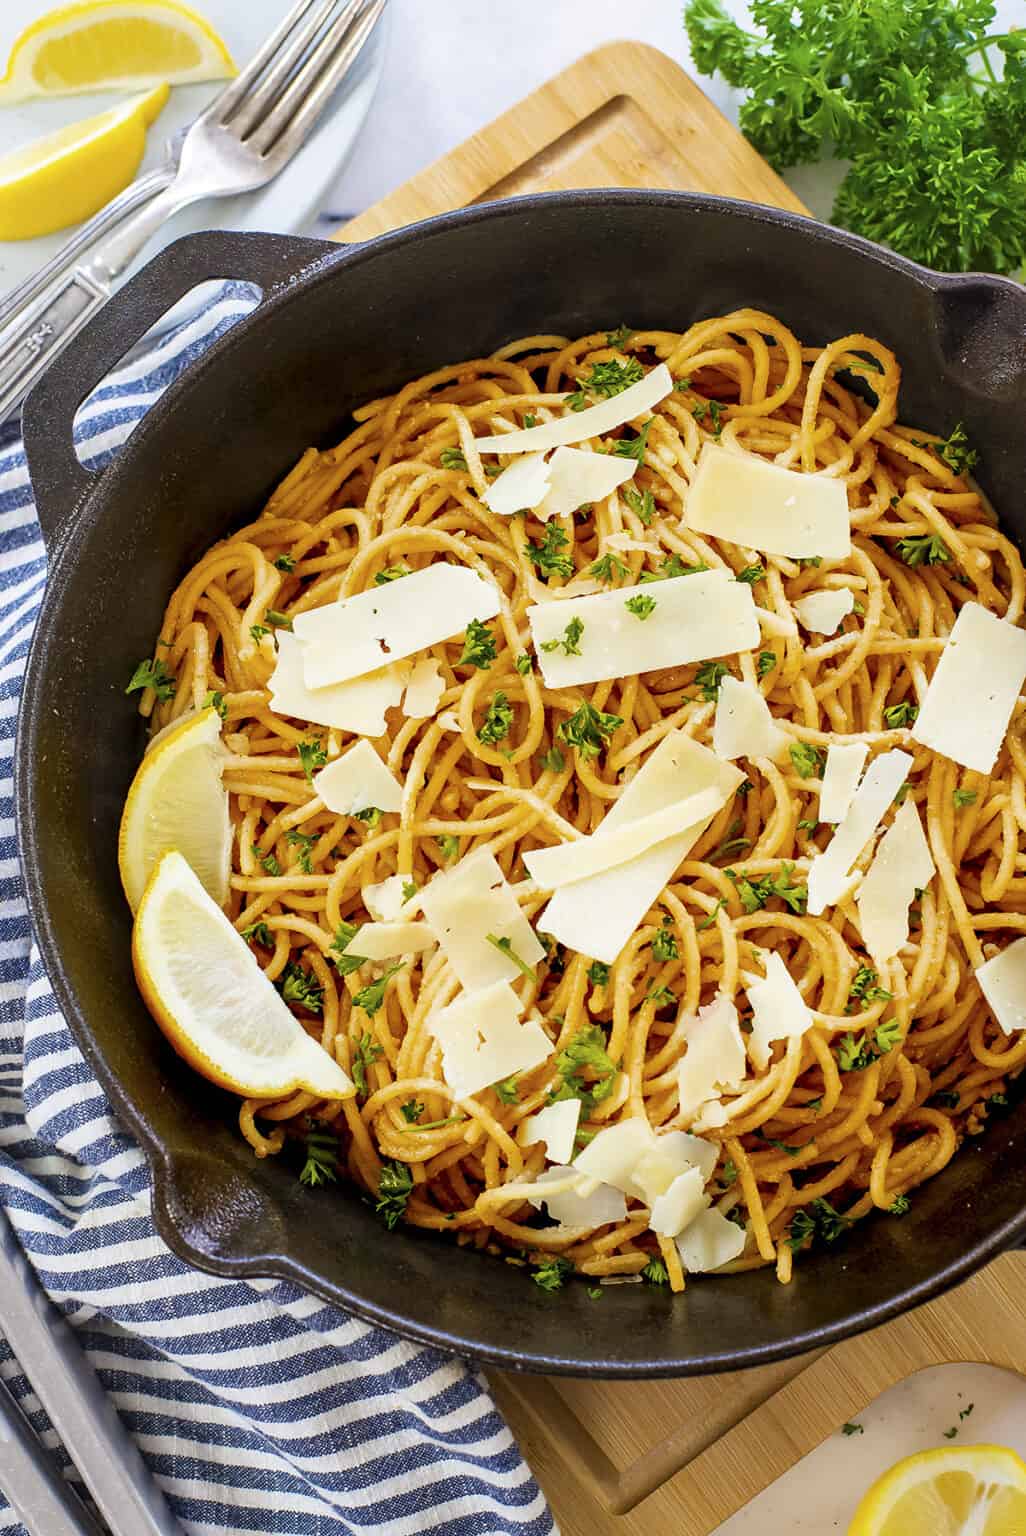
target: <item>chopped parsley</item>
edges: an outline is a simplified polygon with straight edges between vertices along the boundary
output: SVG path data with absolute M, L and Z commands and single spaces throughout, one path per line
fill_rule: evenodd
M 545 770 L 557 772 L 562 772 L 565 767 L 565 760 L 564 755 L 557 747 L 553 746 L 544 753 L 540 760 L 541 767 Z
M 296 562 L 293 556 L 286 554 L 282 554 L 273 561 L 275 568 L 284 573 L 290 574 L 294 571 Z
M 501 1103 L 505 1105 L 512 1105 L 519 1102 L 519 1089 L 517 1083 L 517 1076 L 515 1073 L 505 1080 L 499 1081 L 492 1085 Z
M 336 1182 L 337 1176 L 338 1142 L 336 1136 L 328 1130 L 315 1125 L 306 1133 L 305 1142 L 307 1157 L 299 1176 L 301 1184 L 311 1187 L 316 1187 L 328 1182 Z
M 509 734 L 514 718 L 513 708 L 509 705 L 506 693 L 497 690 L 489 704 L 483 721 L 477 732 L 478 739 L 485 745 L 495 745 Z
M 902 1194 L 896 1197 L 888 1209 L 890 1214 L 896 1217 L 902 1217 L 907 1214 L 911 1207 L 911 1202 L 907 1194 Z
M 533 1271 L 531 1278 L 543 1291 L 552 1292 L 561 1289 L 567 1277 L 574 1272 L 573 1262 L 559 1255 L 547 1260 Z
M 293 622 L 291 618 L 278 610 L 268 609 L 265 614 L 268 625 L 274 628 L 279 628 L 291 631 L 293 628 Z
M 228 706 L 224 699 L 223 691 L 209 690 L 205 695 L 203 708 L 214 707 L 221 719 L 226 720 L 228 713 Z
M 934 1094 L 932 1102 L 939 1107 L 944 1108 L 955 1109 L 959 1107 L 961 1096 L 960 1091 L 945 1089 Z
M 647 571 L 641 574 L 640 580 L 642 584 L 654 581 L 701 573 L 709 570 L 708 566 L 702 562 L 689 565 L 685 565 L 677 554 L 670 554 L 656 571 Z
M 956 808 L 963 808 L 974 803 L 977 798 L 977 791 L 959 788 L 956 788 L 953 793 L 953 802 Z
M 623 362 L 612 360 L 593 364 L 588 376 L 578 380 L 578 389 L 568 397 L 567 403 L 572 411 L 580 411 L 589 405 L 588 396 L 611 398 L 642 379 L 645 371 L 636 357 Z
M 521 973 L 529 979 L 534 980 L 536 976 L 535 968 L 527 964 L 523 959 L 512 947 L 512 942 L 508 936 L 499 937 L 489 932 L 485 937 L 490 944 L 513 963 Z
M 720 1181 L 724 1187 L 729 1188 L 737 1181 L 737 1169 L 733 1159 L 727 1159 L 723 1166 L 720 1176 Z
M 281 868 L 273 853 L 263 854 L 258 843 L 252 843 L 251 848 L 253 855 L 268 875 L 278 877 L 281 873 Z
M 380 586 L 386 585 L 412 574 L 410 567 L 403 564 L 384 567 L 376 573 L 374 579 L 374 584 Z
M 458 857 L 459 851 L 460 838 L 453 834 L 442 834 L 435 837 L 444 861 L 449 862 Z
M 959 421 L 948 436 L 942 443 L 932 445 L 936 453 L 956 474 L 965 475 L 978 463 L 978 452 L 970 445 L 967 433 L 963 424 Z
M 403 962 L 399 961 L 387 968 L 382 977 L 359 990 L 353 997 L 354 1006 L 361 1009 L 371 1017 L 382 1007 L 388 981 L 402 968 Z
M 422 1102 L 415 1100 L 407 1100 L 401 1106 L 401 1114 L 406 1122 L 411 1124 L 417 1122 L 423 1114 L 425 1106 Z
M 654 984 L 650 986 L 645 995 L 645 1001 L 651 1001 L 657 1009 L 677 1003 L 676 996 L 670 987 L 664 984 Z
M 622 438 L 615 442 L 613 449 L 614 456 L 629 458 L 634 460 L 640 464 L 644 462 L 648 437 L 653 424 L 653 417 L 641 428 L 635 437 L 629 439 Z
M 898 541 L 896 548 L 900 559 L 910 567 L 947 562 L 951 561 L 951 553 L 944 541 L 936 534 L 926 534 L 919 536 L 909 536 Z
M 761 651 L 758 656 L 757 661 L 757 674 L 760 679 L 768 674 L 776 666 L 778 658 L 775 652 L 769 651 Z
M 858 1423 L 852 1422 L 846 1422 L 841 1427 L 841 1433 L 847 1437 L 864 1433 L 864 1426 Z
M 790 743 L 789 753 L 792 764 L 795 770 L 802 779 L 806 779 L 818 774 L 825 758 L 824 750 L 804 741 Z
M 622 717 L 598 710 L 586 700 L 577 710 L 557 727 L 557 737 L 568 746 L 575 748 L 586 758 L 597 757 L 611 736 L 623 723 Z
M 526 545 L 526 553 L 541 575 L 547 576 L 554 574 L 570 578 L 574 572 L 573 560 L 566 551 L 569 541 L 566 534 L 554 520 L 545 524 L 541 544 L 529 539 Z
M 653 957 L 656 961 L 665 962 L 679 958 L 679 949 L 676 937 L 671 927 L 665 926 L 657 931 L 652 941 L 651 947 Z
M 656 599 L 646 594 L 638 593 L 625 601 L 625 608 L 639 619 L 643 621 L 649 617 L 655 609 L 657 605 Z
M 701 664 L 696 671 L 694 680 L 701 690 L 701 695 L 704 700 L 711 702 L 717 699 L 721 682 L 724 676 L 728 674 L 729 668 L 725 663 L 717 661 L 706 661 Z
M 481 670 L 488 669 L 496 657 L 496 642 L 493 634 L 486 624 L 474 619 L 468 625 L 465 633 L 463 649 L 456 665 L 471 666 Z
M 856 1036 L 851 1032 L 843 1036 L 834 1052 L 841 1072 L 862 1072 L 883 1055 L 887 1054 L 901 1040 L 901 1024 L 893 1019 L 876 1026 L 871 1044 L 864 1033 Z
M 713 908 L 703 920 L 697 924 L 698 932 L 710 928 L 714 923 L 720 911 L 726 904 L 726 898 L 720 897 Z
M 734 818 L 729 824 L 725 837 L 709 856 L 711 862 L 740 853 L 750 846 L 752 840 L 745 836 L 738 836 L 742 823 L 741 818 Z
M 323 990 L 313 973 L 305 970 L 296 962 L 288 961 L 283 969 L 276 983 L 283 999 L 287 1003 L 301 1006 L 311 1013 L 320 1014 L 323 1007 Z
M 606 553 L 591 564 L 588 573 L 597 579 L 608 583 L 628 577 L 630 573 L 629 568 L 623 560 L 613 553 Z
M 378 1198 L 375 1206 L 376 1212 L 382 1216 L 388 1229 L 392 1231 L 404 1214 L 408 1198 L 413 1186 L 412 1172 L 408 1164 L 392 1159 L 387 1159 L 382 1164 L 379 1180 Z
M 175 678 L 169 671 L 162 660 L 151 660 L 147 659 L 138 664 L 125 691 L 126 694 L 152 687 L 159 702 L 166 702 L 174 696 L 177 684 Z
M 365 824 L 372 831 L 378 826 L 381 820 L 383 813 L 378 807 L 370 806 L 361 810 L 353 812 L 353 818 Z
M 520 653 L 515 659 L 514 666 L 518 674 L 523 675 L 529 674 L 533 669 L 533 663 L 529 653 Z
M 308 741 L 304 740 L 297 744 L 297 751 L 303 771 L 308 781 L 312 784 L 313 774 L 314 769 L 324 766 L 327 761 L 326 749 L 320 740 Z
M 613 1089 L 618 1069 L 607 1053 L 604 1033 L 598 1025 L 585 1025 L 578 1029 L 565 1048 L 557 1055 L 555 1065 L 560 1078 L 560 1087 L 549 1094 L 549 1103 L 558 1102 L 576 1097 L 582 1101 L 584 1115 L 588 1115 L 594 1106 L 608 1098 Z M 586 1069 L 592 1076 L 586 1079 L 583 1075 Z
M 610 973 L 610 965 L 594 960 L 589 967 L 587 974 L 589 982 L 595 987 L 603 987 L 608 984 Z
M 811 1239 L 817 1238 L 829 1245 L 841 1238 L 851 1226 L 851 1220 L 840 1212 L 824 1197 L 814 1200 L 811 1208 L 802 1208 L 796 1211 L 789 1225 L 788 1246 L 793 1252 L 805 1247 Z
M 383 1055 L 383 1047 L 373 1037 L 369 1031 L 364 1031 L 352 1050 L 351 1075 L 361 1098 L 366 1098 L 368 1093 L 367 1068 Z
M 727 407 L 717 400 L 699 400 L 692 405 L 691 412 L 695 421 L 699 423 L 703 422 L 708 414 L 711 420 L 713 435 L 719 438 L 721 431 L 721 417 Z
M 855 1004 L 859 1002 L 871 1003 L 891 1000 L 893 994 L 877 985 L 878 973 L 871 967 L 863 965 L 859 967 L 850 987 L 846 1012 L 851 1013 L 858 1011 Z
M 417 892 L 419 887 L 414 879 L 407 879 L 403 881 L 401 889 L 403 903 L 409 902 Z
M 541 643 L 542 652 L 550 653 L 562 647 L 566 656 L 581 655 L 579 643 L 584 629 L 584 624 L 578 617 L 574 617 L 567 624 L 562 639 L 554 639 Z
M 635 331 L 622 322 L 616 329 L 607 333 L 606 341 L 608 346 L 622 349 Z
M 440 461 L 441 467 L 447 470 L 467 471 L 468 467 L 465 456 L 461 448 L 451 447 L 442 448 L 440 455 Z
M 952 1439 L 956 1437 L 958 1433 L 958 1426 L 954 1426 L 942 1432 L 945 1439 Z
M 778 897 L 795 915 L 803 915 L 806 909 L 808 893 L 806 884 L 794 882 L 794 864 L 784 861 L 779 873 L 752 878 L 731 869 L 724 871 L 735 885 L 744 911 L 750 914 L 762 909 L 771 898 Z
M 882 715 L 887 726 L 893 729 L 911 725 L 917 717 L 919 710 L 917 705 L 907 700 L 892 706 L 886 707 Z
M 652 1257 L 641 1271 L 642 1278 L 648 1283 L 656 1285 L 667 1285 L 669 1281 L 668 1271 L 665 1264 L 661 1258 Z
M 329 958 L 343 976 L 352 974 L 367 962 L 365 957 L 354 954 L 345 954 L 344 952 L 355 937 L 361 925 L 353 924 L 341 922 L 331 943 Z
M 635 514 L 646 528 L 650 526 L 654 518 L 656 510 L 654 496 L 651 490 L 646 490 L 639 492 L 635 487 L 629 487 L 623 491 L 624 500 L 629 509 Z
M 274 947 L 270 929 L 265 921 L 259 921 L 241 930 L 241 937 L 248 943 L 256 943 L 266 947 Z
M 752 585 L 764 579 L 766 574 L 765 568 L 760 564 L 745 566 L 736 576 L 737 581 L 746 583 Z
M 311 852 L 319 840 L 319 834 L 305 834 L 297 830 L 290 830 L 286 835 L 286 842 L 298 849 L 298 866 L 304 874 L 312 874 Z
M 265 625 L 257 623 L 250 626 L 249 632 L 251 637 L 255 644 L 259 645 L 265 637 L 269 635 L 271 631 L 269 627 Z

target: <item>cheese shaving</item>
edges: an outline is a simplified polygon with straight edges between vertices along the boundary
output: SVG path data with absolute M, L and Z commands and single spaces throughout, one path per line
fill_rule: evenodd
M 975 976 L 999 1026 L 1007 1036 L 1026 1029 L 1026 938 L 1021 936 L 975 970 Z
M 845 617 L 854 610 L 854 598 L 852 592 L 846 588 L 830 589 L 816 591 L 794 600 L 792 606 L 801 624 L 809 631 L 826 635 L 834 634 Z
M 573 1155 L 575 1141 L 582 1105 L 580 1099 L 575 1097 L 547 1105 L 522 1121 L 521 1144 L 527 1146 L 544 1141 L 548 1159 L 558 1164 L 567 1164 Z
M 869 750 L 864 742 L 842 744 L 834 743 L 829 746 L 821 784 L 819 808 L 819 821 L 836 824 L 845 818 L 854 796 Z
M 342 953 L 347 956 L 378 962 L 398 956 L 423 952 L 433 947 L 436 942 L 433 932 L 426 923 L 415 921 L 399 922 L 380 922 L 361 925 Z
M 747 1241 L 746 1229 L 727 1219 L 719 1210 L 709 1209 L 702 1212 L 676 1240 L 676 1245 L 685 1273 L 690 1274 L 713 1272 L 741 1256 Z
M 544 452 L 528 453 L 513 462 L 494 479 L 482 497 L 483 501 L 494 514 L 509 516 L 537 507 L 546 495 L 550 484 L 550 467 L 546 464 Z
M 774 1042 L 804 1035 L 813 1023 L 812 1015 L 779 954 L 767 951 L 764 955 L 766 980 L 751 983 L 747 988 L 748 999 L 753 1009 L 753 1027 L 748 1039 L 748 1050 L 755 1067 L 764 1071 L 770 1062 L 770 1045 Z
M 777 466 L 746 452 L 709 442 L 703 446 L 684 508 L 684 518 L 687 528 L 763 552 L 795 558 L 846 558 L 851 551 L 850 526 L 846 487 L 842 479 L 822 474 L 805 474 Z
M 1000 618 L 974 601 L 962 605 L 930 682 L 911 733 L 914 740 L 979 773 L 989 774 L 994 767 L 1026 676 L 1026 630 Z
M 390 813 L 400 811 L 402 802 L 402 787 L 368 741 L 361 741 L 313 776 L 312 787 L 328 809 L 339 815 L 352 816 L 371 808 Z
M 863 879 L 857 895 L 860 928 L 863 941 L 876 967 L 880 969 L 898 953 L 909 937 L 909 909 L 917 890 L 925 889 L 936 870 L 915 804 L 907 799 L 899 809 L 893 822 L 879 842 L 871 866 Z
M 548 464 L 549 486 L 542 500 L 534 504 L 537 516 L 544 522 L 553 517 L 568 517 L 582 506 L 605 500 L 610 494 L 632 478 L 638 467 L 637 461 L 611 454 L 603 454 L 565 446 L 557 448 Z
M 746 1073 L 746 1055 L 736 1007 L 730 998 L 719 992 L 711 1003 L 700 1009 L 696 1018 L 684 1019 L 685 1051 L 678 1068 L 681 1115 L 690 1119 L 725 1092 L 738 1091 Z
M 432 927 L 446 958 L 464 987 L 468 990 L 487 987 L 495 982 L 517 980 L 522 973 L 518 965 L 491 940 L 507 941 L 512 951 L 526 966 L 535 966 L 545 953 L 494 856 L 487 849 L 478 849 L 449 870 L 435 876 L 420 895 L 423 914 Z
M 427 1026 L 442 1047 L 444 1078 L 460 1100 L 516 1073 L 528 1071 L 542 1063 L 552 1052 L 552 1043 L 536 1020 L 520 1020 L 521 1002 L 506 981 L 498 981 L 476 991 L 465 993 L 448 1006 L 428 1015 Z
M 437 662 L 432 658 L 423 658 L 413 664 L 403 701 L 403 712 L 407 717 L 421 719 L 434 716 L 446 687 Z
M 820 915 L 826 907 L 836 904 L 844 895 L 851 869 L 862 850 L 873 836 L 882 818 L 893 801 L 913 764 L 912 756 L 900 751 L 887 751 L 871 763 L 854 795 L 849 809 L 825 851 L 813 859 L 809 869 L 807 909 L 810 915 Z
M 409 672 L 408 664 L 391 665 L 350 681 L 315 689 L 308 688 L 304 680 L 301 647 L 294 634 L 280 629 L 277 633 L 277 661 L 268 684 L 271 710 L 277 714 L 367 737 L 380 737 L 386 730 L 386 710 L 399 705 Z
M 540 889 L 553 890 L 593 876 L 628 862 L 648 849 L 682 833 L 688 827 L 713 816 L 729 798 L 718 784 L 684 798 L 678 803 L 610 831 L 601 824 L 595 833 L 560 845 L 526 852 L 523 856 L 524 865 Z
M 756 686 L 727 675 L 722 678 L 718 692 L 713 734 L 713 749 L 718 756 L 728 760 L 744 757 L 763 757 L 778 760 L 786 755 L 791 738 L 775 722 L 764 696 Z
M 515 454 L 541 451 L 582 442 L 611 432 L 644 414 L 673 392 L 673 378 L 665 364 L 659 364 L 642 379 L 619 393 L 579 412 L 570 412 L 555 420 L 526 429 L 518 429 L 496 436 L 477 439 L 475 446 L 480 454 Z

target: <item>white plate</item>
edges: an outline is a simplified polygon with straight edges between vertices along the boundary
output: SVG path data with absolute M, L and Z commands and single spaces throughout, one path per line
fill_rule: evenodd
M 344 81 L 327 113 L 302 149 L 278 177 L 257 193 L 199 203 L 177 216 L 147 248 L 143 261 L 183 233 L 213 227 L 291 232 L 307 229 L 319 212 L 326 211 L 321 200 L 343 166 L 371 104 L 384 64 L 387 11 L 348 79 Z M 128 93 L 99 93 L 28 102 L 0 109 L 0 149 L 5 150 L 123 101 Z M 239 67 L 244 65 L 279 21 L 286 8 L 286 0 L 199 0 L 197 8 L 220 32 Z M 168 104 L 150 131 L 141 173 L 161 163 L 166 140 L 191 121 L 225 82 L 175 87 Z M 70 227 L 51 235 L 21 242 L 0 242 L 0 294 L 30 275 L 58 250 L 72 232 Z M 12 43 L 23 27 L 49 7 L 41 0 L 0 0 L 0 55 L 5 61 Z

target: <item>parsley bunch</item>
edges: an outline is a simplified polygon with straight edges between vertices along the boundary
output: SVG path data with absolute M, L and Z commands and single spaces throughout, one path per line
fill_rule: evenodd
M 1026 32 L 987 35 L 995 14 L 994 0 L 752 0 L 758 31 L 735 24 L 720 0 L 687 0 L 685 22 L 696 67 L 749 92 L 740 110 L 740 125 L 747 138 L 778 169 L 834 156 L 851 162 L 834 202 L 832 221 L 940 270 L 987 270 L 1011 275 L 1023 267 L 1026 253 Z

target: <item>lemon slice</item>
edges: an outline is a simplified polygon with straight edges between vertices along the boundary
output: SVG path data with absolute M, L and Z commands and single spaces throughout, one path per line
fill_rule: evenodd
M 222 767 L 227 754 L 221 743 L 221 720 L 212 706 L 163 732 L 143 758 L 128 793 L 119 830 L 118 861 L 125 893 L 133 912 L 138 908 L 147 882 L 161 854 L 176 848 L 186 859 L 213 900 L 220 908 L 228 898 L 232 838 L 228 794 L 222 783 Z
M 1008 1448 L 992 1445 L 940 1448 L 909 1457 L 895 1465 L 874 1484 L 863 1499 L 850 1526 L 848 1536 L 1022 1536 L 1026 1531 L 1026 1462 Z
M 157 118 L 169 95 L 167 83 L 157 86 L 145 96 L 73 124 L 0 156 L 0 240 L 30 239 L 78 222 L 98 211 L 132 180 L 142 159 L 148 126 Z
M 215 30 L 199 14 L 175 0 L 85 0 L 49 11 L 26 28 L 14 41 L 5 75 L 0 80 L 0 105 L 40 97 L 115 89 L 139 89 L 163 80 L 175 84 L 231 77 L 238 71 L 226 46 Z
M 261 969 L 249 947 L 205 890 L 180 852 L 171 851 L 160 859 L 144 894 L 133 928 L 132 953 L 138 986 L 154 1018 L 176 1052 L 209 1081 L 252 1098 L 280 1098 L 302 1088 L 326 1100 L 352 1097 L 355 1087 L 333 1058 L 306 1032 Z

